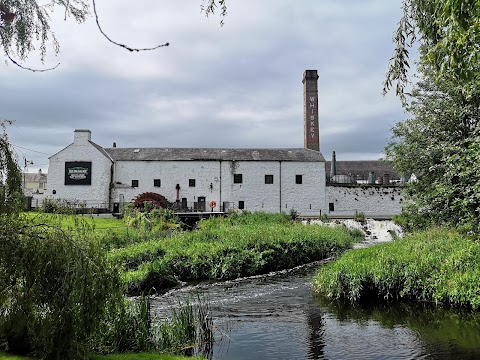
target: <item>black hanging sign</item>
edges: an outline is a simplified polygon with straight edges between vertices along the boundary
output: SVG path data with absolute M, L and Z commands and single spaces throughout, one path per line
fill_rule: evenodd
M 65 162 L 65 185 L 91 185 L 91 178 L 92 162 Z

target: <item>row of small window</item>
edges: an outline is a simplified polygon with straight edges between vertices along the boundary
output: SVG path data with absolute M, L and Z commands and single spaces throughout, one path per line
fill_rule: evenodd
M 243 174 L 234 174 L 234 183 L 237 184 L 242 184 L 243 182 Z M 274 176 L 272 175 L 265 175 L 265 184 L 273 184 L 274 182 Z M 303 182 L 303 176 L 301 175 L 297 175 L 296 174 L 295 179 L 296 184 L 302 184 Z M 161 187 L 161 180 L 159 179 L 154 179 L 154 187 Z M 195 187 L 196 185 L 196 179 L 189 179 L 189 187 Z M 132 187 L 138 187 L 139 185 L 139 181 L 137 180 L 132 180 Z
M 161 180 L 159 179 L 154 179 L 154 187 L 161 187 Z M 196 180 L 194 179 L 189 179 L 189 187 L 195 187 L 196 185 Z M 139 180 L 132 180 L 131 185 L 133 187 L 138 187 L 139 185 Z
M 239 184 L 243 183 L 243 178 L 242 174 L 234 174 L 234 182 L 235 184 Z M 274 182 L 274 175 L 265 175 L 265 184 L 273 184 Z M 302 184 L 303 182 L 303 176 L 301 175 L 297 175 L 296 174 L 295 179 L 296 184 Z

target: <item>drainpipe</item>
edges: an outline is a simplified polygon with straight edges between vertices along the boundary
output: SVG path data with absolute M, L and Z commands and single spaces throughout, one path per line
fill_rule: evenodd
M 223 208 L 222 197 L 222 162 L 220 159 L 219 164 L 220 164 L 219 167 L 220 168 L 219 175 L 219 205 L 222 211 L 224 212 L 226 210 Z
M 111 166 L 110 173 L 110 180 L 108 196 L 109 201 L 108 205 L 108 209 L 113 211 L 112 202 L 113 204 L 113 196 L 114 178 L 114 164 L 115 166 L 114 162 Z
M 279 202 L 280 210 L 280 214 L 282 211 L 282 163 L 283 162 L 279 161 L 279 192 L 280 204 Z

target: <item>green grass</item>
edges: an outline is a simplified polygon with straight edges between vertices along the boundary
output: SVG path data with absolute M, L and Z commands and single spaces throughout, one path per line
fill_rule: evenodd
M 127 226 L 123 220 L 115 218 L 105 218 L 94 215 L 75 215 L 53 214 L 47 214 L 39 212 L 28 212 L 24 214 L 30 224 L 44 224 L 48 227 L 49 226 L 59 227 L 65 231 L 72 231 L 79 236 L 84 238 L 95 239 L 99 242 L 105 250 L 109 250 L 126 246 L 126 245 L 146 240 L 146 234 L 130 226 Z
M 6 353 L 2 351 L 0 351 L 0 360 L 30 360 L 34 358 L 28 357 L 20 356 Z
M 152 240 L 131 245 L 124 248 L 111 251 L 109 257 L 124 268 L 123 278 L 132 293 L 144 291 L 153 287 L 159 289 L 171 286 L 177 281 L 212 279 L 230 279 L 290 268 L 336 255 L 351 247 L 353 243 L 361 240 L 359 232 L 351 232 L 344 228 L 335 228 L 286 222 L 284 217 L 272 216 L 277 222 L 260 221 L 254 224 L 244 219 L 240 225 L 236 220 L 221 219 L 203 222 L 197 231 L 179 233 L 172 237 L 159 240 Z M 258 218 L 264 218 L 266 215 L 254 215 Z
M 187 357 L 181 356 L 160 354 L 150 353 L 129 353 L 125 354 L 100 355 L 95 355 L 90 358 L 92 360 L 181 360 L 192 359 L 191 357 Z M 204 359 L 202 358 L 194 358 L 197 359 Z
M 79 238 L 93 238 L 100 242 L 103 248 L 109 252 L 109 257 L 122 268 L 124 282 L 128 285 L 131 293 L 136 293 L 154 288 L 158 290 L 172 286 L 180 281 L 210 279 L 228 279 L 265 273 L 288 268 L 333 256 L 351 247 L 354 242 L 361 240 L 360 234 L 343 229 L 292 223 L 290 215 L 283 213 L 278 214 L 262 213 L 231 214 L 227 217 L 210 218 L 200 222 L 196 231 L 190 232 L 157 232 L 127 227 L 121 219 L 103 218 L 92 215 L 83 216 L 34 213 L 24 213 L 31 223 L 60 227 L 66 231 L 75 231 Z
M 179 356 L 173 355 L 153 353 L 127 353 L 123 354 L 101 355 L 94 355 L 90 356 L 89 360 L 182 360 L 193 359 L 190 357 Z M 0 360 L 32 360 L 35 358 L 19 356 L 10 354 L 0 351 Z M 204 359 L 202 358 L 194 358 L 197 359 Z
M 336 261 L 320 268 L 314 279 L 314 290 L 332 299 L 344 298 L 353 301 L 371 297 L 379 297 L 387 299 L 407 299 L 445 303 L 456 306 L 464 306 L 476 309 L 480 308 L 480 244 L 459 234 L 458 232 L 441 229 L 431 229 L 424 232 L 417 232 L 404 239 L 364 249 L 359 249 L 345 254 Z
M 28 218 L 30 222 L 37 223 L 43 223 L 59 225 L 64 229 L 73 228 L 78 220 L 85 222 L 87 225 L 95 227 L 97 229 L 104 229 L 125 228 L 126 226 L 124 222 L 120 219 L 115 218 L 111 218 L 99 217 L 95 215 L 74 215 L 52 214 L 48 214 L 37 212 L 27 212 L 23 214 Z

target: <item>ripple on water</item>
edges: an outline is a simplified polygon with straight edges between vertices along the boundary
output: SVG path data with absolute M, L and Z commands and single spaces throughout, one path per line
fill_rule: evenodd
M 364 308 L 360 306 L 339 306 L 335 304 L 326 304 L 315 298 L 311 289 L 310 278 L 314 271 L 313 267 L 301 267 L 293 271 L 287 271 L 217 283 L 203 283 L 174 290 L 153 300 L 152 310 L 161 314 L 167 314 L 170 308 L 178 305 L 178 299 L 193 294 L 193 300 L 197 294 L 208 304 L 217 330 L 216 339 L 223 339 L 214 347 L 214 359 L 224 360 L 261 359 L 269 360 L 294 359 L 433 359 L 437 360 L 458 359 L 480 359 L 480 317 L 468 313 L 466 318 L 460 313 L 434 308 L 413 306 L 409 304 L 387 304 L 383 306 L 373 304 Z

